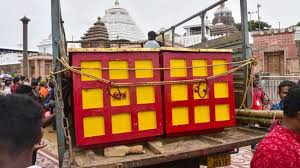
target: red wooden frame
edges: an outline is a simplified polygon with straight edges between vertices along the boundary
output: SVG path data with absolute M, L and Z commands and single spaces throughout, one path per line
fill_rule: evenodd
M 130 93 L 130 106 L 111 107 L 110 102 L 110 96 L 107 91 L 107 85 L 98 81 L 81 81 L 81 75 L 73 73 L 73 82 L 74 112 L 76 142 L 78 146 L 82 147 L 97 146 L 106 146 L 118 143 L 126 143 L 140 139 L 145 139 L 162 135 L 163 133 L 163 127 L 161 93 L 161 86 L 155 86 L 155 103 L 152 104 L 138 105 L 136 95 L 136 86 L 129 87 Z M 135 60 L 152 60 L 154 69 L 160 67 L 159 60 L 159 52 L 114 52 L 110 53 L 90 52 L 74 52 L 70 53 L 72 60 L 72 65 L 80 68 L 80 61 L 101 61 L 102 68 L 108 68 L 109 61 L 123 60 L 128 62 L 128 68 L 135 68 Z M 100 115 L 104 117 L 105 127 L 105 135 L 97 137 L 93 137 L 85 138 L 83 134 L 83 117 L 98 116 Z M 95 88 L 99 88 L 103 89 L 103 103 L 104 107 L 100 109 L 96 109 L 82 110 L 82 89 L 87 89 Z M 131 112 L 132 132 L 112 135 L 111 120 L 111 114 L 119 114 L 123 112 Z M 153 130 L 139 131 L 138 128 L 138 112 L 147 111 L 150 110 L 156 111 L 157 128 Z M 123 80 L 112 80 L 115 82 L 137 82 L 160 81 L 160 72 L 153 69 L 153 78 L 141 79 L 137 79 L 135 75 L 135 71 L 128 71 L 129 75 L 129 79 Z M 105 79 L 109 79 L 109 70 L 102 70 L 102 77 Z
M 193 91 L 193 83 L 188 84 L 188 101 L 180 101 L 172 102 L 171 97 L 171 85 L 164 86 L 164 104 L 165 126 L 165 131 L 168 136 L 171 135 L 184 134 L 198 132 L 202 132 L 208 130 L 219 130 L 224 127 L 235 126 L 235 115 L 234 94 L 234 90 L 233 75 L 229 73 L 229 75 L 211 80 L 208 81 L 209 94 L 209 98 L 207 99 L 194 100 Z M 168 52 L 163 52 L 163 66 L 166 68 L 170 68 L 170 59 L 186 59 L 186 67 L 192 67 L 192 60 L 207 60 L 208 65 L 212 65 L 212 60 L 224 60 L 227 62 L 232 62 L 232 53 L 208 53 Z M 188 107 L 189 111 L 189 125 L 172 126 L 172 107 Z M 198 124 L 194 123 L 194 106 L 199 105 L 205 105 L 209 104 L 210 110 L 210 123 L 202 123 Z M 221 121 L 219 122 L 215 121 L 215 104 L 229 104 L 230 114 L 230 121 Z M 229 98 L 223 99 L 214 99 L 214 82 L 224 82 L 228 82 Z M 164 71 L 164 81 L 172 80 L 201 79 L 201 78 L 205 79 L 207 77 L 193 77 L 193 69 L 187 69 L 187 77 L 170 77 L 170 70 Z M 213 76 L 213 67 L 208 67 L 207 71 L 209 76 Z M 232 65 L 228 65 L 227 68 L 228 70 L 232 69 Z

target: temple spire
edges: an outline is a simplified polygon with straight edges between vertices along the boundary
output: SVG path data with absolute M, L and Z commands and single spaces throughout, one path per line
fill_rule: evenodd
M 132 18 L 129 13 L 125 8 L 121 7 L 122 5 L 123 4 L 119 4 L 120 0 L 114 0 L 111 2 L 116 2 L 114 3 L 112 8 L 106 10 L 105 15 L 102 19 L 102 20 L 105 24 L 107 26 L 109 37 L 111 41 L 121 40 L 134 42 L 141 41 L 145 40 L 146 38 L 142 31 L 141 31 Z
M 116 0 L 115 5 L 115 6 L 119 6 L 119 2 L 120 1 Z
M 223 4 L 220 4 L 220 8 L 223 9 L 224 9 L 225 5 L 225 3 L 221 3 Z

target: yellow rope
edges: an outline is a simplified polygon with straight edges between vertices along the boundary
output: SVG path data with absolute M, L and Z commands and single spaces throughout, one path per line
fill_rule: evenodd
M 220 64 L 206 65 L 200 66 L 184 67 L 167 68 L 86 68 L 71 66 L 75 69 L 80 69 L 97 70 L 126 70 L 130 71 L 141 70 L 169 70 L 176 69 L 174 70 L 179 69 L 189 69 L 211 67 L 218 66 L 229 65 L 240 64 L 248 62 L 250 62 L 248 61 L 253 59 L 251 57 L 250 59 L 241 61 L 232 62 Z
M 248 91 L 250 87 L 251 84 L 252 86 L 252 90 L 253 90 L 254 74 L 255 58 L 253 64 L 251 64 L 251 70 L 250 79 L 249 81 L 249 77 L 250 76 L 246 75 L 246 80 L 245 85 L 246 83 L 245 90 L 243 96 L 242 102 L 240 106 L 238 111 L 239 111 L 243 108 L 247 110 L 248 110 L 247 106 L 245 104 L 246 98 L 247 100 Z M 246 74 L 250 73 L 249 72 L 249 68 L 247 64 Z M 251 95 L 252 97 L 252 92 Z

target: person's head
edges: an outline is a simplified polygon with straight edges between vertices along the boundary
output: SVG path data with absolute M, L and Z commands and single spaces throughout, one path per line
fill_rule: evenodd
M 6 80 L 5 83 L 5 87 L 11 87 L 12 83 L 10 80 Z
M 149 33 L 148 31 L 148 40 L 156 40 L 157 35 L 154 31 L 150 31 Z
M 55 86 L 53 82 L 49 82 L 49 87 L 52 89 L 54 89 Z
M 46 81 L 40 81 L 40 85 L 41 87 L 45 87 L 46 85 Z
M 300 132 L 300 86 L 297 85 L 289 89 L 288 93 L 283 102 L 284 119 L 287 120 L 288 124 L 296 130 L 294 131 Z
M 258 87 L 259 85 L 259 83 L 260 77 L 258 73 L 257 72 L 254 76 L 253 88 L 254 87 Z
M 32 80 L 31 86 L 34 90 L 38 85 L 40 83 L 36 80 Z
M 20 85 L 16 90 L 16 94 L 25 95 L 26 95 L 35 99 L 34 94 L 32 89 L 33 88 L 27 85 Z
M 27 78 L 25 76 L 21 76 L 20 79 L 22 81 L 23 81 Z
M 41 140 L 42 136 L 42 115 L 41 108 L 36 102 L 29 98 L 25 96 L 17 95 L 9 95 L 7 96 L 0 96 L 0 159 L 1 167 L 27 167 L 31 166 L 32 159 L 32 154 L 34 150 L 34 145 L 39 144 Z
M 15 77 L 14 79 L 13 77 L 13 82 L 15 85 L 19 85 L 20 83 L 20 78 L 19 77 Z
M 291 81 L 283 81 L 283 83 L 282 81 L 278 87 L 278 94 L 280 98 L 281 101 L 285 98 L 289 90 L 289 88 L 290 88 L 296 85 L 297 84 Z

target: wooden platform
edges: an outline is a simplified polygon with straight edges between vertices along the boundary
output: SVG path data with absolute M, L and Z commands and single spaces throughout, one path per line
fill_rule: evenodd
M 93 150 L 84 150 L 76 149 L 75 160 L 77 167 L 90 167 L 113 168 L 141 167 L 146 166 L 152 166 L 166 163 L 173 162 L 180 160 L 190 160 L 194 158 L 200 158 L 212 154 L 229 151 L 233 150 L 233 149 L 242 147 L 259 142 L 264 136 L 266 132 L 261 131 L 244 127 L 237 127 L 233 128 L 229 128 L 222 132 L 218 133 L 203 135 L 185 137 L 173 138 L 157 139 L 162 142 L 162 146 L 157 149 L 149 148 L 149 143 L 147 146 L 147 141 L 143 144 L 145 148 L 146 153 L 138 155 L 131 155 L 123 157 L 103 157 L 103 149 Z M 65 158 L 64 167 L 69 167 L 69 162 L 68 153 L 67 151 Z

